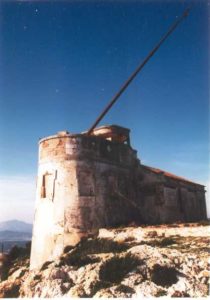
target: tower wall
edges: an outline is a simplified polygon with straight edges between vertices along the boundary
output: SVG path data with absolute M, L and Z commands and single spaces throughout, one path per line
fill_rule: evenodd
M 96 136 L 87 136 L 83 134 L 75 135 L 71 135 L 66 132 L 61 132 L 60 134 L 43 139 L 39 142 L 39 160 L 36 199 L 36 205 L 32 243 L 31 260 L 30 265 L 31 269 L 40 267 L 46 261 L 52 260 L 59 256 L 67 245 L 74 245 L 84 236 L 92 235 L 96 233 L 99 227 L 103 227 L 126 223 L 132 220 L 135 209 L 128 209 L 128 205 L 125 200 L 132 197 L 128 183 L 133 175 L 134 168 L 138 165 L 138 161 L 136 157 L 136 151 L 132 150 L 129 145 L 116 141 L 112 141 Z M 118 208 L 122 205 L 121 209 Z

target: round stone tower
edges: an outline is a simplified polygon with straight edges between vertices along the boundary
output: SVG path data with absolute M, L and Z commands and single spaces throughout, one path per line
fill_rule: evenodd
M 122 203 L 123 199 L 132 198 L 133 188 L 128 186 L 134 175 L 134 167 L 138 165 L 138 161 L 136 157 L 136 151 L 130 147 L 129 136 L 129 130 L 115 125 L 96 128 L 90 137 L 86 133 L 80 134 L 71 134 L 66 131 L 61 131 L 56 135 L 47 137 L 40 140 L 39 145 L 39 160 L 36 199 L 36 206 L 33 232 L 31 258 L 30 265 L 31 269 L 38 268 L 46 261 L 52 260 L 59 256 L 67 245 L 75 245 L 82 237 L 95 234 L 100 227 L 110 226 L 128 221 L 132 218 L 132 210 Z

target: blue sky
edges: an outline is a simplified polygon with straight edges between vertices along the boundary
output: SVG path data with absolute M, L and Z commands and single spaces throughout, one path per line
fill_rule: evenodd
M 37 169 L 38 139 L 65 129 L 75 133 L 87 130 L 113 95 L 174 21 L 190 3 L 194 3 L 190 14 L 162 46 L 100 124 L 118 124 L 131 129 L 131 144 L 137 150 L 142 163 L 163 169 L 199 182 L 208 186 L 208 127 L 209 123 L 208 48 L 208 28 L 209 8 L 208 1 L 51 1 L 2 1 L 0 4 L 0 134 L 1 138 L 0 157 L 0 200 L 1 210 L 0 219 L 16 218 L 31 221 L 34 213 L 35 181 Z

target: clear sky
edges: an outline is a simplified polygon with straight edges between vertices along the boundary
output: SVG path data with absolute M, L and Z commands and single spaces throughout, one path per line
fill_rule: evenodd
M 38 139 L 65 129 L 77 133 L 88 129 L 109 100 L 136 67 L 175 20 L 189 4 L 193 4 L 190 14 L 162 46 L 100 124 L 118 124 L 131 129 L 131 144 L 137 151 L 142 163 L 169 171 L 206 185 L 209 185 L 208 168 L 209 83 L 208 78 L 208 32 L 209 4 L 207 0 L 198 1 L 125 1 L 7 1 L 1 0 L 0 5 L 0 135 L 1 139 L 0 150 L 0 220 L 15 218 L 32 222 L 34 211 L 36 173 L 37 171 Z

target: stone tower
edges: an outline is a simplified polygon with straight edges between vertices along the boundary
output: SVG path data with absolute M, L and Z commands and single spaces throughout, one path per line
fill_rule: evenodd
M 130 147 L 129 129 L 114 125 L 110 126 L 103 126 L 95 129 L 90 136 L 86 133 L 76 134 L 71 134 L 66 131 L 60 132 L 56 135 L 42 139 L 39 143 L 39 162 L 36 201 L 36 207 L 33 232 L 30 269 L 39 268 L 46 261 L 53 260 L 61 255 L 66 246 L 76 244 L 84 236 L 90 236 L 96 234 L 99 228 L 128 224 L 132 222 L 150 224 L 172 223 L 177 221 L 190 222 L 206 219 L 205 187 L 202 185 L 159 169 L 142 165 L 138 159 L 135 150 Z
M 96 233 L 98 228 L 125 223 L 133 219 L 135 213 L 135 209 L 128 209 L 127 205 L 123 202 L 129 197 L 134 198 L 129 188 L 130 179 L 134 177 L 135 166 L 138 166 L 139 162 L 136 156 L 136 151 L 130 147 L 129 134 L 128 129 L 114 125 L 96 128 L 91 136 L 87 136 L 86 133 L 78 134 L 71 134 L 66 131 L 58 132 L 58 134 L 41 139 L 39 143 L 39 158 L 38 175 L 36 197 L 36 205 L 32 243 L 31 262 L 31 269 L 39 267 L 47 260 L 51 260 L 60 255 L 66 246 L 76 244 L 82 237 Z M 118 200 L 120 194 L 122 199 Z M 120 203 L 122 208 L 119 210 Z

